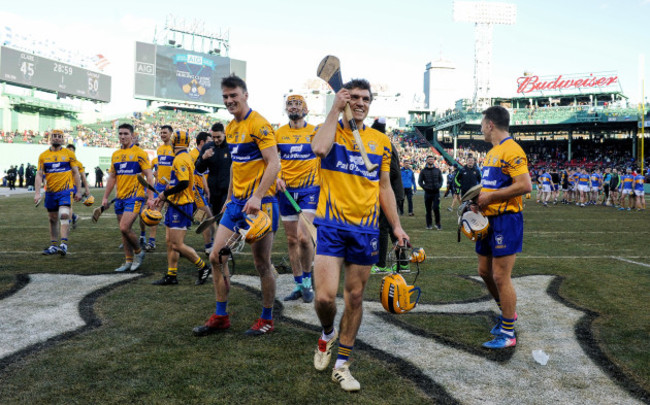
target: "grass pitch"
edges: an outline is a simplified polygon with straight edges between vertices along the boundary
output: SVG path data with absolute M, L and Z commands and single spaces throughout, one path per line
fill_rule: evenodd
M 362 344 L 353 351 L 353 372 L 363 389 L 355 396 L 344 392 L 326 374 L 313 370 L 312 359 L 318 331 L 282 317 L 281 296 L 276 303 L 276 332 L 260 338 L 246 338 L 243 333 L 261 312 L 259 294 L 237 284 L 232 289 L 229 304 L 234 326 L 228 332 L 204 338 L 192 337 L 191 327 L 202 324 L 214 309 L 212 285 L 194 286 L 195 267 L 181 258 L 178 287 L 154 287 L 149 284 L 163 275 L 166 268 L 164 228 L 160 228 L 156 253 L 148 255 L 141 269 L 142 277 L 92 295 L 81 306 L 91 326 L 0 361 L 0 402 L 5 403 L 287 403 L 347 403 L 376 404 L 392 402 L 395 398 L 408 398 L 410 403 L 437 403 L 446 401 L 423 388 L 417 374 L 404 373 L 404 366 Z M 650 253 L 648 243 L 650 219 L 649 212 L 621 212 L 609 207 L 556 206 L 545 208 L 526 200 L 524 252 L 517 259 L 514 275 L 560 275 L 559 299 L 590 312 L 594 321 L 583 331 L 598 349 L 603 369 L 613 365 L 612 378 L 646 403 L 650 386 Z M 21 285 L 22 275 L 38 273 L 93 275 L 110 274 L 123 260 L 116 220 L 110 209 L 95 225 L 90 220 L 92 209 L 76 203 L 75 208 L 82 219 L 70 237 L 70 254 L 64 258 L 42 256 L 40 251 L 48 245 L 47 217 L 44 208 L 34 209 L 31 195 L 0 198 L 0 297 L 6 298 Z M 445 211 L 451 200 L 442 199 L 442 231 L 425 230 L 422 195 L 414 196 L 416 217 L 400 217 L 415 246 L 423 246 L 428 256 L 416 284 L 423 289 L 421 304 L 434 304 L 473 300 L 487 296 L 486 288 L 466 277 L 476 275 L 476 260 L 471 242 L 456 243 L 456 214 Z M 470 347 L 479 347 L 492 323 L 484 316 L 408 316 L 399 317 L 401 323 Z M 287 259 L 286 242 L 281 225 L 273 247 L 273 263 L 277 266 Z M 256 275 L 248 247 L 237 258 L 236 274 Z M 373 275 L 366 291 L 366 299 L 377 300 L 381 277 Z M 191 231 L 186 241 L 199 250 L 203 240 Z M 100 202 L 101 189 L 93 193 Z

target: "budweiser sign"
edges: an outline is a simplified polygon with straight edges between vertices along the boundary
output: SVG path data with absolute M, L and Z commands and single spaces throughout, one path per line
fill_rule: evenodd
M 588 88 L 598 88 L 607 87 L 612 85 L 618 83 L 618 76 L 595 76 L 589 73 L 589 76 L 576 76 L 569 78 L 565 78 L 561 75 L 549 79 L 536 76 L 524 76 L 517 79 L 518 88 L 516 92 L 524 94 L 537 91 L 554 91 L 569 90 L 573 89 L 578 90 Z

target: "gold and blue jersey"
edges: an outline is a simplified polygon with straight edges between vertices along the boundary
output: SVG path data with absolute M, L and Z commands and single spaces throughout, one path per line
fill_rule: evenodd
M 634 189 L 637 191 L 643 191 L 644 189 L 644 185 L 645 179 L 643 175 L 639 174 L 640 175 L 635 176 L 633 180 L 634 180 Z
M 196 162 L 198 159 L 200 152 L 198 148 L 193 148 L 189 153 L 192 160 L 192 162 L 195 167 L 193 171 L 194 179 L 194 184 L 195 188 L 200 189 L 204 189 L 203 180 L 205 173 L 199 173 L 196 169 Z
M 550 174 L 548 173 L 544 173 L 544 174 L 540 176 L 540 182 L 542 185 L 546 185 L 550 186 L 551 184 L 552 178 Z
M 172 187 L 176 186 L 181 181 L 189 181 L 188 187 L 178 193 L 170 195 L 167 197 L 169 201 L 175 204 L 180 205 L 186 204 L 194 202 L 193 192 L 194 182 L 194 165 L 191 155 L 185 150 L 181 150 L 175 157 L 171 169 L 169 186 Z
M 359 132 L 371 162 L 379 165 L 379 169 L 369 173 L 364 164 L 355 142 L 352 131 L 344 128 L 343 123 L 338 123 L 332 148 L 327 156 L 321 159 L 320 176 L 320 192 L 315 223 L 342 229 L 368 232 L 377 230 L 380 209 L 379 200 L 379 186 L 380 172 L 390 172 L 391 146 L 389 138 L 384 134 L 376 130 L 363 126 Z M 315 132 L 320 128 L 316 127 Z
M 142 198 L 146 197 L 144 189 L 137 180 L 137 175 L 148 169 L 152 169 L 149 161 L 148 154 L 138 146 L 133 145 L 128 148 L 118 150 L 113 153 L 109 172 L 115 173 L 116 179 L 116 197 L 119 199 Z
M 265 118 L 251 108 L 243 120 L 239 121 L 233 119 L 225 129 L 226 138 L 232 159 L 232 202 L 242 203 L 249 199 L 259 186 L 267 165 L 263 158 L 262 151 L 267 148 L 277 146 L 275 135 L 271 126 Z M 274 198 L 275 190 L 275 181 L 263 197 L 267 201 Z
M 156 157 L 157 166 L 156 169 L 156 176 L 158 183 L 165 185 L 169 182 L 171 174 L 171 169 L 174 158 L 174 151 L 172 146 L 163 144 L 157 148 Z
M 481 184 L 484 192 L 493 192 L 510 186 L 513 182 L 513 177 L 528 173 L 528 160 L 523 150 L 511 137 L 507 137 L 488 152 L 484 160 Z M 522 196 L 517 196 L 509 199 L 496 201 L 487 206 L 482 213 L 487 216 L 493 216 L 505 213 L 515 213 L 523 211 Z
M 276 138 L 280 155 L 282 168 L 279 177 L 286 182 L 286 187 L 290 190 L 296 190 L 301 189 L 306 190 L 318 188 L 319 166 L 319 160 L 313 152 L 311 148 L 311 139 L 315 133 L 313 125 L 306 124 L 301 128 L 293 128 L 288 124 L 281 127 L 276 131 Z
M 590 180 L 591 186 L 592 188 L 599 187 L 602 183 L 602 177 L 600 174 L 596 173 L 592 173 L 590 176 Z
M 44 174 L 48 192 L 56 192 L 72 190 L 75 184 L 72 172 L 72 167 L 76 167 L 78 163 L 74 152 L 64 148 L 57 151 L 52 151 L 51 148 L 40 154 L 38 162 L 38 170 Z
M 589 175 L 585 173 L 586 174 L 580 174 L 578 180 L 578 185 L 581 186 L 589 186 L 589 181 L 590 177 Z

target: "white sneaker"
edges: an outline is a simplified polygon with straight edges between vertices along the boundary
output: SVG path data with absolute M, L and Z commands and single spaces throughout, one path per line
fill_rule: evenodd
M 143 249 L 139 254 L 135 254 L 134 257 L 130 270 L 133 271 L 137 270 L 141 265 L 146 253 Z
M 320 371 L 324 370 L 328 367 L 331 357 L 332 348 L 336 341 L 339 333 L 335 331 L 334 336 L 329 340 L 324 340 L 319 338 L 318 342 L 318 346 L 315 351 L 314 358 L 314 367 Z
M 341 367 L 333 369 L 332 376 L 332 381 L 339 383 L 342 389 L 349 392 L 356 391 L 360 391 L 360 384 L 351 374 L 349 370 L 349 362 L 345 362 Z
M 132 263 L 128 262 L 125 262 L 123 265 L 115 269 L 115 272 L 124 272 L 130 270 L 132 266 Z

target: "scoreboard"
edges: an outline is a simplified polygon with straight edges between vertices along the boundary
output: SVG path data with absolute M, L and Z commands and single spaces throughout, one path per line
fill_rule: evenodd
M 107 75 L 29 53 L 2 46 L 0 50 L 0 80 L 9 83 L 24 87 L 35 88 L 45 91 L 58 93 L 63 95 L 103 102 L 110 102 L 111 92 L 111 77 Z
M 166 46 L 140 42 L 136 42 L 134 97 L 138 99 L 179 102 L 216 107 L 223 107 L 223 102 L 220 84 L 222 78 L 234 73 L 245 80 L 246 76 L 246 62 L 225 57 Z

